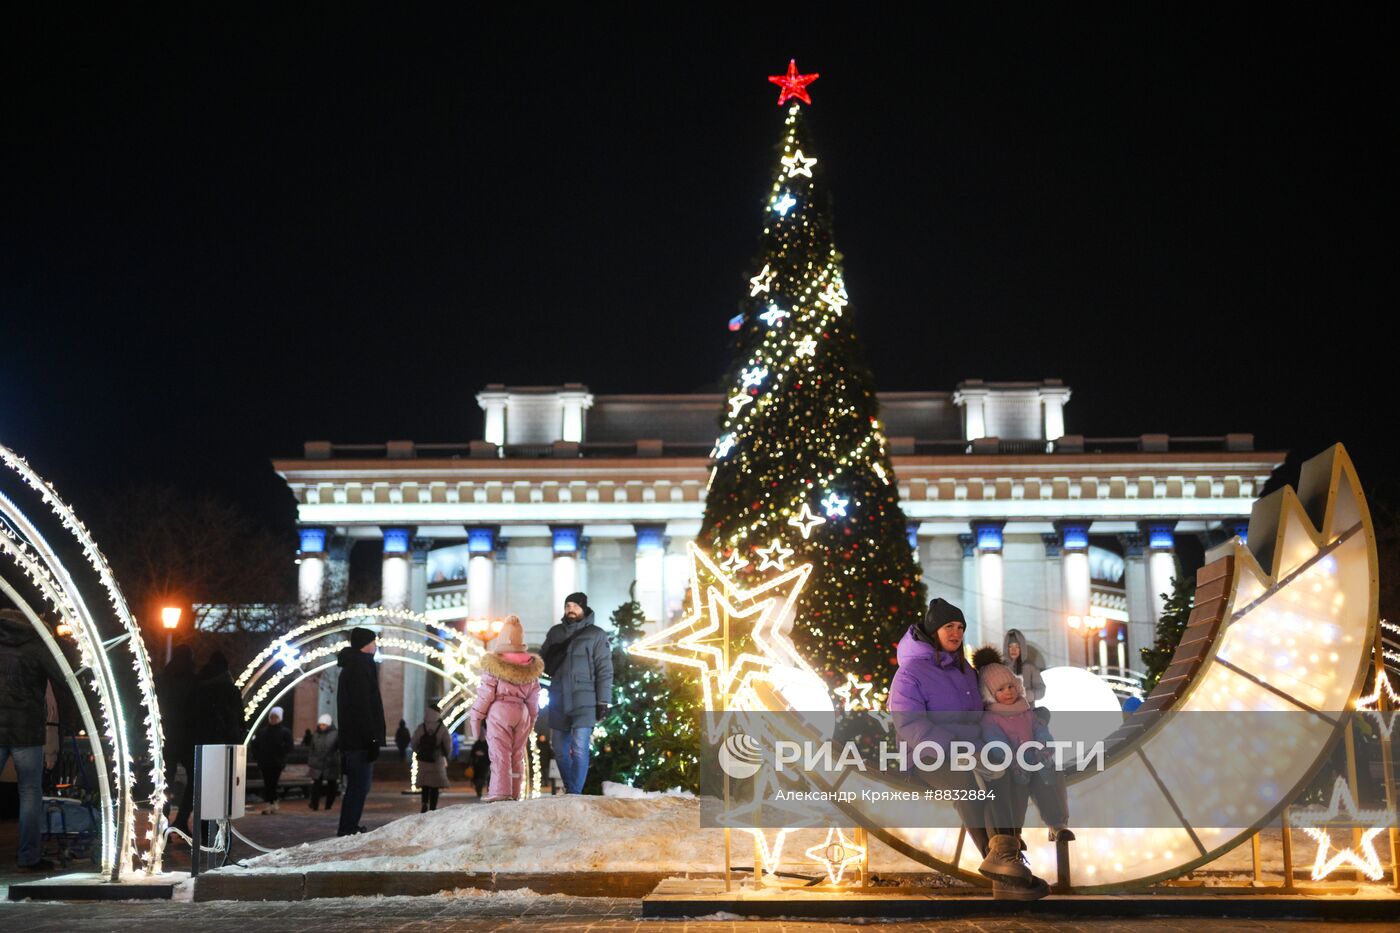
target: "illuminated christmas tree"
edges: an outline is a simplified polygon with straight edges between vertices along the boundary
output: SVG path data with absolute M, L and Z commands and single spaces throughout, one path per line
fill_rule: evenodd
M 792 638 L 807 661 L 835 687 L 849 671 L 883 690 L 892 678 L 894 646 L 906 627 L 922 615 L 923 590 L 881 425 L 872 376 L 859 348 L 835 244 L 822 168 L 806 126 L 807 85 L 818 76 L 799 74 L 793 63 L 786 74 L 769 78 L 782 88 L 778 105 L 788 104 L 773 184 L 765 205 L 761 245 L 738 316 L 730 321 L 736 344 L 726 409 L 715 448 L 706 511 L 699 541 L 741 579 L 811 561 L 815 572 L 800 601 Z
M 599 726 L 604 734 L 596 740 L 585 793 L 600 793 L 602 780 L 613 781 L 648 790 L 667 790 L 677 787 L 692 791 L 698 791 L 699 710 L 702 704 L 696 679 L 682 668 L 668 668 L 655 661 L 643 659 L 629 653 L 626 648 L 641 636 L 645 618 L 641 605 L 635 599 L 635 584 L 630 599 L 610 615 L 615 632 L 613 640 L 613 703 L 610 714 Z

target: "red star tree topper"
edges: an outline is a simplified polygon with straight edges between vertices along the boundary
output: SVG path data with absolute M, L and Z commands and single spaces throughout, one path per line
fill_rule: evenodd
M 789 64 L 786 74 L 769 76 L 767 80 L 781 87 L 780 95 L 777 103 L 781 106 L 790 98 L 795 98 L 810 105 L 812 101 L 805 87 L 820 77 L 818 73 L 804 75 L 799 73 L 794 58 Z

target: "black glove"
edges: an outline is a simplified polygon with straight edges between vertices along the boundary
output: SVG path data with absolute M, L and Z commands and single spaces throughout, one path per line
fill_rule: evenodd
M 376 761 L 379 756 L 380 749 L 378 744 L 373 744 L 366 750 L 366 761 L 371 762 Z
M 603 703 L 599 703 L 596 707 L 597 720 L 601 722 L 603 720 L 607 717 L 609 709 L 609 704 Z

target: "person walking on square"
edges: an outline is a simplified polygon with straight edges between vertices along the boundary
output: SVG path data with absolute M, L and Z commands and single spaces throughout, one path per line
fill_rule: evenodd
M 436 810 L 441 790 L 450 786 L 447 771 L 447 764 L 452 752 L 452 733 L 442 722 L 439 706 L 435 703 L 426 707 L 423 720 L 411 734 L 411 748 L 419 764 L 417 782 L 421 792 L 421 812 Z
M 386 725 L 374 653 L 377 648 L 375 631 L 357 626 L 351 631 L 350 646 L 341 650 L 337 656 L 340 673 L 337 691 L 337 716 L 343 772 L 347 781 L 337 832 L 338 837 L 365 831 L 360 822 L 373 779 L 373 765 L 386 741 Z
M 55 867 L 52 861 L 41 857 L 44 814 L 42 788 L 47 720 L 46 690 L 51 686 L 60 704 L 66 701 L 68 690 L 62 670 L 25 615 L 16 610 L 0 610 L 0 772 L 10 760 L 14 762 L 19 792 L 18 871 L 26 873 L 49 871 Z
M 278 796 L 280 777 L 286 765 L 287 754 L 293 747 L 292 733 L 283 723 L 283 709 L 274 705 L 269 712 L 266 723 L 260 728 L 252 743 L 251 749 L 263 782 L 264 814 L 276 814 L 278 810 Z
M 408 761 L 409 749 L 412 742 L 412 734 L 407 725 L 405 720 L 401 719 L 395 732 L 394 740 L 401 761 Z
M 611 647 L 606 633 L 595 624 L 594 613 L 588 606 L 586 593 L 576 592 L 566 597 L 563 618 L 548 631 L 540 653 L 544 661 L 546 676 L 550 677 L 548 710 L 551 743 L 567 793 L 582 793 L 589 766 L 590 742 L 594 725 L 607 716 L 611 701 L 613 673 Z
M 194 746 L 193 737 L 195 699 L 199 690 L 199 677 L 192 650 L 188 644 L 174 646 L 170 661 L 156 678 L 155 684 L 158 707 L 162 712 L 161 722 L 163 731 L 167 787 L 176 786 L 176 768 L 184 768 L 184 787 L 193 787 Z M 188 835 L 192 795 L 188 807 L 183 804 L 186 798 L 182 788 L 179 807 L 172 825 Z
M 477 689 L 477 698 L 469 714 L 477 735 L 485 734 L 490 755 L 489 790 L 483 802 L 520 799 L 526 764 L 525 756 L 528 739 L 538 717 L 539 680 L 544 668 L 544 660 L 539 656 L 527 651 L 523 641 L 523 631 L 518 617 L 511 615 L 507 619 L 496 641 L 496 649 L 486 654 L 482 661 L 483 673 Z
M 331 809 L 338 794 L 341 769 L 338 742 L 339 732 L 333 727 L 333 720 L 330 714 L 322 714 L 318 719 L 316 730 L 310 734 L 308 758 L 308 772 L 312 782 L 309 805 L 311 810 L 318 810 L 320 801 L 324 795 L 326 811 Z
M 485 736 L 479 730 L 469 753 L 473 784 L 478 798 L 483 798 L 488 784 L 490 768 L 489 746 Z

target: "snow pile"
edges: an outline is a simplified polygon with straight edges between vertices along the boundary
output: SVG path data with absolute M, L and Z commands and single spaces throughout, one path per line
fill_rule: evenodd
M 329 839 L 280 850 L 244 861 L 244 870 L 537 872 L 542 873 L 585 871 L 706 872 L 723 870 L 723 829 L 700 828 L 700 801 L 691 795 L 661 794 L 636 797 L 566 795 L 492 804 L 468 803 L 403 818 L 366 834 Z M 824 840 L 824 830 L 806 830 L 790 834 L 784 847 L 782 870 L 815 873 L 820 867 L 805 858 L 804 850 Z M 886 871 L 924 871 L 928 870 L 879 844 L 872 845 L 871 868 Z M 753 846 L 748 833 L 734 832 L 735 865 L 751 863 Z
M 669 796 L 688 798 L 694 799 L 695 795 L 690 792 L 675 788 L 665 791 L 645 791 L 626 784 L 604 781 L 602 785 L 602 792 L 604 797 L 629 798 L 636 799 Z

